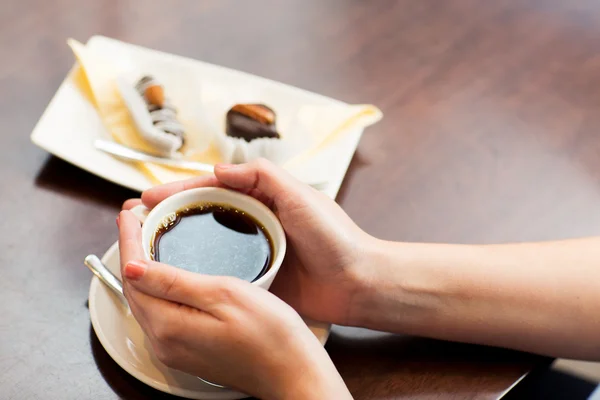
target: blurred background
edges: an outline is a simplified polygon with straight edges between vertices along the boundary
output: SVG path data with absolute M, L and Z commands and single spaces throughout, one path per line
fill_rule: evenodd
M 596 0 L 514 0 L 400 1 L 388 0 L 268 1 L 52 0 L 1 0 L 0 5 L 0 155 L 0 209 L 7 213 L 30 211 L 27 218 L 52 224 L 31 248 L 40 252 L 57 251 L 45 260 L 56 265 L 80 263 L 80 253 L 70 255 L 72 245 L 57 242 L 74 234 L 61 223 L 87 215 L 92 207 L 82 209 L 81 200 L 93 205 L 97 236 L 78 239 L 77 249 L 104 249 L 114 238 L 114 211 L 121 201 L 136 194 L 91 177 L 31 146 L 29 134 L 74 61 L 65 39 L 72 37 L 82 42 L 97 34 L 259 75 L 352 103 L 372 103 L 383 109 L 385 119 L 364 135 L 337 200 L 356 221 L 372 235 L 394 240 L 464 243 L 494 243 L 565 238 L 600 234 L 600 139 L 600 3 Z M 0 238 L 0 265 L 15 265 L 0 289 L 17 297 L 16 303 L 0 302 L 0 314 L 15 317 L 32 313 L 40 317 L 35 323 L 0 323 L 0 385 L 27 391 L 29 374 L 36 370 L 24 360 L 61 355 L 69 349 L 68 344 L 52 342 L 57 312 L 52 303 L 44 303 L 43 285 L 61 285 L 68 280 L 70 293 L 64 302 L 86 299 L 88 274 L 81 268 L 63 277 L 34 270 L 35 257 L 24 259 L 23 243 L 35 235 L 28 221 L 16 225 L 0 219 L 0 230 L 12 232 Z M 526 378 L 508 398 L 589 398 L 600 380 L 599 364 L 558 360 L 554 365 Z M 90 361 L 88 333 L 71 332 L 82 349 L 74 359 L 84 364 Z M 37 334 L 47 332 L 40 340 L 56 350 L 40 350 Z M 378 207 L 369 206 L 364 193 L 376 196 Z M 77 315 L 73 309 L 58 316 L 65 319 Z M 66 206 L 49 217 L 46 210 Z M 382 195 L 382 188 L 394 188 Z

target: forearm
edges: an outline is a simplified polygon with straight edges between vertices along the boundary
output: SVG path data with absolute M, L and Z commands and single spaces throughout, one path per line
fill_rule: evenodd
M 481 246 L 424 244 L 408 244 L 374 241 L 369 255 L 370 264 L 364 269 L 372 272 L 362 277 L 364 284 L 356 296 L 351 317 L 354 324 L 379 330 L 408 333 L 442 339 L 469 342 L 506 347 L 554 356 L 593 359 L 600 359 L 600 237 L 559 242 Z

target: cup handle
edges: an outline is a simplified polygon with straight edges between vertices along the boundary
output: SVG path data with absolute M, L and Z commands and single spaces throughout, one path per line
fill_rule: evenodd
M 129 210 L 137 217 L 137 218 L 142 224 L 144 223 L 150 211 L 148 208 L 143 205 L 138 205 Z

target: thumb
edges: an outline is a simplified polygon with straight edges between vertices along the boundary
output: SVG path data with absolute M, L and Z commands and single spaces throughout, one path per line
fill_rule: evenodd
M 131 260 L 125 266 L 123 272 L 127 283 L 139 291 L 150 296 L 189 306 L 201 310 L 209 310 L 214 306 L 224 285 L 224 279 L 221 277 L 197 274 L 175 267 L 157 262 L 144 260 Z
M 306 190 L 305 185 L 296 179 L 283 169 L 264 159 L 259 159 L 249 163 L 234 165 L 219 165 L 215 166 L 215 174 L 218 180 L 225 185 L 237 189 L 257 189 L 264 194 L 274 200 L 280 192 L 297 192 Z

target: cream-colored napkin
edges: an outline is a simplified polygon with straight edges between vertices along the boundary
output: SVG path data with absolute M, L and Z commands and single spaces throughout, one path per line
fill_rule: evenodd
M 294 115 L 283 117 L 284 125 L 281 131 L 283 144 L 266 148 L 266 156 L 287 169 L 296 170 L 303 164 L 310 163 L 312 157 L 324 147 L 330 145 L 349 131 L 366 127 L 380 120 L 383 114 L 376 107 L 369 105 L 347 105 L 321 106 L 307 105 L 299 108 Z M 68 42 L 77 59 L 81 70 L 75 75 L 75 80 L 82 92 L 96 107 L 107 129 L 115 141 L 135 149 L 151 153 L 152 149 L 143 139 L 137 131 L 118 89 L 117 80 L 125 74 L 131 74 L 131 71 L 121 71 L 103 55 L 70 38 Z M 235 102 L 247 102 L 242 99 L 233 98 L 226 93 L 221 96 L 213 90 L 207 96 L 200 93 L 201 84 L 197 88 L 189 89 L 173 99 L 176 107 L 184 112 L 181 120 L 186 130 L 186 145 L 183 151 L 183 158 L 211 164 L 234 161 L 228 149 L 222 145 L 230 138 L 225 138 L 224 125 L 225 114 L 215 111 Z M 192 177 L 201 173 L 187 171 L 138 162 L 134 164 L 143 171 L 155 185 Z M 193 107 L 181 107 L 190 102 L 199 102 Z M 207 97 L 212 98 L 208 104 L 200 104 Z M 185 83 L 194 82 L 194 78 L 186 77 Z M 251 159 L 257 157 L 255 152 L 246 157 Z M 168 95 L 170 87 L 165 87 Z M 213 107 L 220 101 L 220 106 Z

